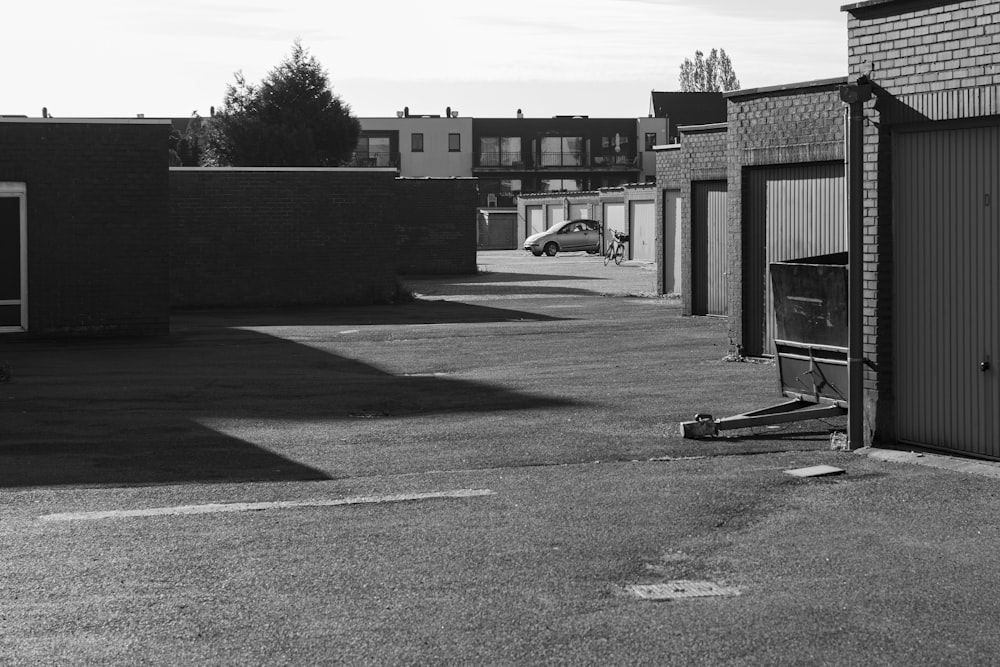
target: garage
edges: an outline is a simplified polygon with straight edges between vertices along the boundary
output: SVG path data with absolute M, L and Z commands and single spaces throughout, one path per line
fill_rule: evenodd
M 603 219 L 607 235 L 610 240 L 612 231 L 618 231 L 622 233 L 626 233 L 625 206 L 624 202 L 605 202 L 603 205 Z
M 654 199 L 650 201 L 629 201 L 629 213 L 631 224 L 630 241 L 629 245 L 632 260 L 655 262 L 655 238 L 656 204 Z
M 896 436 L 901 442 L 1000 460 L 1000 368 L 1000 313 L 995 296 L 1000 293 L 1000 202 L 993 199 L 1000 196 L 1000 128 L 995 126 L 969 127 L 940 126 L 931 130 L 893 132 L 893 215 L 895 308 L 894 317 Z
M 728 314 L 728 298 L 727 273 L 728 269 L 727 234 L 727 181 L 692 181 L 692 242 L 691 247 L 692 315 L 715 315 L 724 316 Z
M 25 239 L 26 235 L 26 205 L 25 201 L 26 189 L 24 183 L 0 183 L 0 332 L 17 332 L 27 330 L 27 276 Z
M 847 232 L 845 218 L 845 163 L 837 162 L 792 164 L 747 168 L 744 173 L 743 250 L 743 338 L 744 352 L 752 356 L 773 355 L 774 315 L 768 268 L 772 262 L 843 252 L 847 251 Z
M 680 190 L 665 190 L 663 194 L 663 254 L 661 266 L 663 283 L 661 291 L 665 294 L 674 294 L 680 292 L 682 283 L 681 274 L 681 252 L 682 244 L 680 223 L 682 214 L 681 206 L 682 200 Z
M 545 222 L 543 205 L 530 205 L 525 207 L 526 227 L 526 236 L 531 236 L 545 231 L 546 227 Z

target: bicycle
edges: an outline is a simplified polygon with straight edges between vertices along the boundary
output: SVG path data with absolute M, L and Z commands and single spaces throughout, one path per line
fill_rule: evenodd
M 615 230 L 611 230 L 614 238 L 609 243 L 604 254 L 604 263 L 606 265 L 613 260 L 616 265 L 620 265 L 624 258 L 625 252 L 625 243 L 629 241 L 629 235 Z

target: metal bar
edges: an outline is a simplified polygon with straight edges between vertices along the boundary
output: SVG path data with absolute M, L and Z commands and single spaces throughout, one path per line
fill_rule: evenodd
M 835 404 L 823 404 L 798 399 L 742 414 L 716 420 L 710 415 L 697 415 L 694 421 L 681 423 L 682 437 L 694 439 L 718 435 L 719 431 L 786 423 L 839 416 L 849 413 L 846 407 Z
M 842 352 L 847 353 L 849 349 L 844 347 L 810 343 L 806 344 L 801 342 L 776 339 L 773 342 L 778 345 L 784 345 L 789 347 L 793 347 L 801 349 L 812 349 L 824 351 Z

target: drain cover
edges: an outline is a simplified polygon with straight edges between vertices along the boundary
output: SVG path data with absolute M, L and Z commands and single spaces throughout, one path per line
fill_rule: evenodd
M 680 580 L 656 584 L 632 585 L 625 589 L 640 599 L 649 600 L 669 600 L 708 597 L 714 597 L 735 596 L 741 594 L 737 588 L 724 586 L 713 582 Z

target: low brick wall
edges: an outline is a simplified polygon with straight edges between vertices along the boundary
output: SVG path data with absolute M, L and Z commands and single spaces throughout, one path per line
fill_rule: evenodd
M 396 181 L 397 203 L 395 231 L 397 246 L 396 269 L 398 274 L 474 274 L 477 269 L 476 263 L 478 192 L 476 179 L 466 178 L 403 178 Z
M 170 245 L 170 294 L 173 307 L 256 306 L 368 303 L 391 298 L 395 292 L 395 245 L 396 178 L 393 170 L 301 169 L 256 168 L 234 169 L 173 168 L 169 174 L 171 240 Z M 468 227 L 474 229 L 474 216 Z
M 147 120 L 93 121 L 52 119 L 0 119 L 0 182 L 25 183 L 27 207 L 28 332 L 32 335 L 138 335 L 163 334 L 169 331 L 169 273 L 165 248 L 168 243 L 168 183 L 167 152 L 168 122 Z

